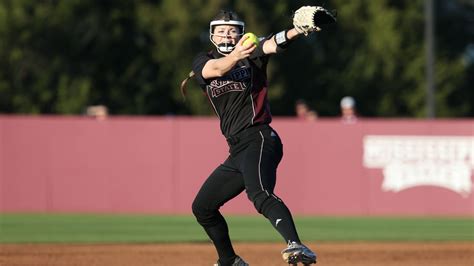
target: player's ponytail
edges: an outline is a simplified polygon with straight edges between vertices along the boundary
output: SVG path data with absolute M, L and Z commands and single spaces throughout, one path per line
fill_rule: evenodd
M 184 102 L 186 99 L 186 89 L 188 80 L 195 76 L 194 72 L 192 70 L 188 75 L 188 77 L 182 81 L 180 87 L 181 94 L 183 97 Z

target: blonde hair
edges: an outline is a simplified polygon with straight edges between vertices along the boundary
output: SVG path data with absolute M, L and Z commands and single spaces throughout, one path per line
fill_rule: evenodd
M 188 77 L 184 79 L 181 83 L 180 87 L 181 95 L 182 95 L 184 102 L 186 99 L 186 89 L 188 80 L 194 77 L 195 75 L 195 74 L 192 70 L 190 73 L 189 71 Z

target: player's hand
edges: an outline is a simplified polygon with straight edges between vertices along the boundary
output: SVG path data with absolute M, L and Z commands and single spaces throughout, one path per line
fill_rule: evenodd
M 239 41 L 232 52 L 229 54 L 239 60 L 249 57 L 251 53 L 255 50 L 257 46 L 252 42 L 245 45 L 243 45 L 243 42 L 248 39 L 248 36 L 243 36 Z

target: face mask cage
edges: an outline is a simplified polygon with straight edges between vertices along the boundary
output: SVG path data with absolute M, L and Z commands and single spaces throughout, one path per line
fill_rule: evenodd
M 233 20 L 214 20 L 210 22 L 209 35 L 210 40 L 216 47 L 219 53 L 223 54 L 227 54 L 230 53 L 234 49 L 235 45 L 231 43 L 225 42 L 218 44 L 217 43 L 213 41 L 213 36 L 218 34 L 213 34 L 214 26 L 221 25 L 228 25 L 237 26 L 240 30 L 240 31 L 237 35 L 237 37 L 241 37 L 244 33 L 245 25 L 243 21 Z

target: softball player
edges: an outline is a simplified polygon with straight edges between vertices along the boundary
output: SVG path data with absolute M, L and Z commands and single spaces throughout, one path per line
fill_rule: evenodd
M 193 63 L 193 74 L 208 98 L 220 122 L 222 134 L 226 137 L 230 150 L 228 158 L 219 166 L 213 172 L 203 184 L 192 205 L 192 210 L 199 224 L 203 227 L 215 246 L 219 258 L 216 266 L 241 265 L 249 265 L 235 253 L 229 236 L 227 223 L 219 211 L 220 207 L 244 191 L 253 203 L 257 211 L 266 217 L 289 245 L 281 252 L 286 263 L 295 265 L 300 262 L 306 265 L 316 263 L 316 255 L 307 247 L 301 243 L 291 213 L 282 200 L 273 193 L 276 181 L 276 171 L 283 154 L 280 137 L 270 125 L 272 118 L 267 97 L 268 84 L 266 70 L 267 64 L 270 56 L 286 49 L 291 42 L 304 32 L 295 28 L 283 31 L 262 39 L 258 45 L 251 43 L 243 45 L 247 37 L 243 37 L 245 24 L 233 11 L 221 11 L 210 23 L 210 41 L 216 47 L 211 51 L 198 54 Z M 181 87 L 182 92 L 189 78 L 184 80 Z

